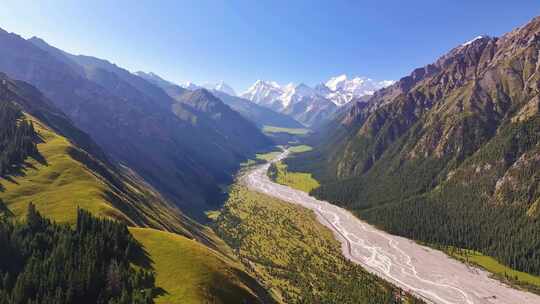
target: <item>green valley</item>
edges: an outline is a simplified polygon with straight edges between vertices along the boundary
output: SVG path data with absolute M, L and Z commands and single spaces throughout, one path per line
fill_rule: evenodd
M 267 125 L 263 127 L 263 132 L 268 133 L 286 133 L 292 135 L 306 135 L 310 133 L 309 129 L 301 128 L 288 128 L 272 126 Z
M 350 262 L 341 255 L 340 246 L 330 231 L 319 223 L 311 211 L 249 190 L 243 186 L 237 185 L 232 187 L 227 203 L 214 224 L 214 229 L 234 250 L 246 267 L 283 303 L 416 303 L 414 299 L 402 295 L 399 290 L 370 274 L 357 265 Z
M 84 218 L 109 219 L 119 222 L 115 229 L 125 229 L 125 225 L 129 226 L 129 233 L 121 237 L 134 238 L 133 250 L 140 245 L 144 255 L 131 262 L 139 268 L 155 274 L 157 290 L 151 297 L 145 297 L 144 303 L 226 303 L 247 301 L 251 303 L 272 302 L 266 293 L 254 279 L 248 275 L 228 247 L 209 229 L 186 216 L 127 168 L 118 168 L 77 145 L 83 138 L 60 135 L 83 136 L 64 118 L 55 113 L 52 108 L 38 109 L 39 100 L 23 99 L 27 93 L 20 83 L 10 83 L 10 88 L 0 92 L 14 103 L 0 99 L 0 108 L 18 111 L 18 107 L 30 109 L 34 116 L 20 112 L 18 120 L 3 120 L 4 124 L 25 126 L 32 125 L 35 134 L 24 135 L 35 141 L 36 151 L 28 157 L 17 158 L 12 155 L 7 158 L 11 163 L 3 163 L 6 168 L 16 168 L 0 176 L 0 219 L 3 212 L 9 214 L 5 230 L 7 234 L 13 233 L 9 221 L 26 222 L 29 208 L 39 215 L 41 223 L 56 223 L 42 233 L 43 237 L 55 239 L 54 227 L 79 227 L 81 223 L 81 210 L 85 210 Z M 59 297 L 69 291 L 69 286 L 59 285 L 56 295 L 36 294 L 36 298 Z M 54 118 L 54 128 L 35 117 Z M 90 244 L 87 249 L 99 252 L 107 250 Z M 116 303 L 129 303 L 130 295 L 123 296 Z M 32 294 L 21 295 L 13 290 L 13 297 L 32 296 Z M 9 143 L 18 140 L 2 136 Z M 28 288 L 33 288 L 35 281 L 28 281 Z M 80 290 L 80 297 L 92 291 Z M 64 296 L 65 303 L 71 303 L 71 298 Z M 104 227 L 109 227 L 114 222 L 106 221 Z M 72 275 L 79 275 L 79 269 L 75 269 Z M 0 290 L 0 303 L 3 296 Z

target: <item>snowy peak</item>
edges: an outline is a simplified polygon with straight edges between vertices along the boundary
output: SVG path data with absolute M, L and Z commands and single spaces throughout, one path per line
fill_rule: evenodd
M 227 84 L 223 81 L 221 81 L 215 84 L 209 83 L 204 84 L 203 87 L 210 90 L 213 90 L 225 93 L 232 96 L 237 96 L 237 95 L 233 88 Z
M 252 101 L 257 104 L 273 107 L 278 97 L 284 93 L 283 89 L 276 82 L 270 81 L 257 80 L 246 92 L 242 93 L 241 97 Z
M 347 75 L 343 74 L 335 77 L 330 78 L 324 85 L 329 89 L 333 91 L 336 91 L 340 89 L 347 80 L 348 79 Z
M 355 98 L 362 97 L 374 94 L 378 90 L 393 84 L 395 82 L 390 80 L 378 81 L 365 77 L 358 77 L 350 78 L 344 74 L 331 78 L 326 82 L 318 85 L 313 88 L 302 83 L 298 85 L 290 84 L 282 86 L 272 81 L 268 81 L 258 80 L 245 92 L 241 96 L 258 104 L 267 106 L 279 110 L 284 109 L 295 103 L 300 101 L 306 97 L 316 97 L 328 99 L 338 106 L 343 106 Z
M 286 108 L 295 103 L 300 101 L 304 98 L 309 97 L 313 97 L 318 96 L 317 91 L 310 87 L 302 83 L 296 86 L 292 84 L 287 85 L 284 89 L 283 94 L 278 98 L 281 102 L 283 108 Z
M 172 85 L 174 84 L 164 79 L 158 75 L 152 72 L 148 72 L 148 73 L 141 71 L 137 71 L 139 72 L 135 72 L 134 74 L 144 79 L 160 86 L 167 86 Z
M 486 38 L 489 38 L 489 36 L 485 35 L 481 35 L 479 36 L 478 36 L 471 40 L 466 42 L 461 45 L 463 47 L 468 46 L 474 43 L 479 40 Z
M 202 85 L 199 85 L 189 81 L 186 82 L 180 83 L 180 86 L 188 90 L 193 91 L 200 89 L 205 89 L 211 91 L 217 91 L 225 93 L 232 96 L 237 96 L 236 93 L 232 87 L 227 84 L 223 81 L 221 81 L 217 83 L 206 83 Z
M 332 101 L 339 106 L 343 106 L 355 98 L 372 95 L 378 90 L 393 84 L 395 82 L 390 80 L 378 81 L 365 77 L 355 77 L 351 79 L 346 75 L 341 75 L 330 78 L 326 83 L 318 85 L 316 88 L 319 93 Z
M 203 88 L 203 87 L 196 84 L 192 82 L 188 81 L 187 82 L 183 82 L 179 84 L 179 85 L 185 89 L 192 91 Z

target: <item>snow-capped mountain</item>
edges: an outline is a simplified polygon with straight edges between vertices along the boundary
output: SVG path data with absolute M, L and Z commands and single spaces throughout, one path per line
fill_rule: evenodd
M 309 125 L 315 123 L 317 119 L 321 119 L 336 112 L 338 108 L 347 104 L 353 100 L 372 95 L 378 90 L 390 85 L 395 81 L 376 81 L 366 77 L 355 77 L 350 79 L 345 75 L 340 75 L 318 85 L 313 88 L 303 84 L 296 85 L 292 84 L 281 86 L 277 83 L 273 81 L 268 81 L 258 80 L 245 92 L 241 96 L 255 103 L 292 116 L 301 122 Z
M 211 91 L 214 90 L 225 93 L 232 96 L 237 96 L 237 95 L 233 88 L 227 84 L 223 81 L 221 81 L 215 84 L 209 83 L 203 84 L 203 87 Z
M 326 83 L 318 85 L 316 88 L 320 95 L 324 96 L 334 102 L 338 106 L 343 106 L 355 98 L 372 95 L 378 90 L 390 85 L 394 83 L 394 81 L 385 80 L 383 81 L 378 81 L 365 77 L 356 77 L 349 79 L 347 75 L 342 75 L 329 79 Z
M 192 82 L 189 81 L 187 82 L 180 83 L 180 86 L 188 90 L 192 91 L 203 88 L 208 90 L 211 91 L 217 91 L 225 93 L 232 96 L 237 96 L 237 95 L 233 88 L 227 84 L 223 81 L 221 81 L 217 83 L 205 83 L 201 85 L 196 84 Z
M 489 36 L 487 35 L 482 35 L 478 36 L 469 41 L 466 42 L 461 45 L 461 47 L 464 47 L 472 44 L 478 40 L 484 39 L 485 38 L 489 38 Z
M 184 82 L 182 82 L 179 84 L 182 88 L 193 91 L 199 89 L 203 88 L 203 87 L 196 84 L 192 82 L 188 81 Z
M 318 95 L 328 99 L 339 107 L 346 104 L 355 98 L 372 95 L 378 90 L 393 84 L 395 82 L 390 80 L 378 81 L 365 77 L 356 77 L 349 79 L 347 75 L 341 75 L 332 78 L 325 82 L 311 88 L 304 84 L 297 85 L 289 84 L 285 86 L 281 86 L 273 81 L 265 81 L 259 80 L 240 96 L 262 105 L 269 106 L 276 108 L 287 108 L 295 98 Z
M 241 96 L 246 99 L 250 100 L 255 103 L 272 109 L 288 115 L 306 125 L 311 125 L 332 113 L 337 109 L 336 105 L 322 95 L 316 90 L 304 84 L 294 85 L 293 83 L 281 86 L 275 82 L 258 80 L 245 92 Z
M 162 78 L 158 75 L 152 72 L 148 72 L 148 73 L 141 71 L 139 71 L 134 73 L 136 75 L 151 82 L 160 86 L 167 86 L 174 85 L 173 83 Z
M 281 104 L 278 100 L 280 96 L 284 93 L 284 89 L 280 85 L 275 82 L 269 81 L 257 80 L 247 91 L 241 94 L 241 98 L 242 97 L 251 101 L 257 104 L 268 107 L 273 109 L 277 109 L 282 108 Z
M 302 83 L 296 86 L 292 84 L 287 85 L 283 90 L 282 95 L 278 98 L 281 102 L 282 108 L 286 108 L 300 101 L 305 98 L 312 98 L 318 96 L 318 92 L 313 89 Z

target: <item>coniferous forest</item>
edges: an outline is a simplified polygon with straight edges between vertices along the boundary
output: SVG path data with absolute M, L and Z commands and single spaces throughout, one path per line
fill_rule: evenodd
M 36 143 L 37 139 L 37 135 L 35 131 L 32 123 L 24 119 L 21 111 L 16 106 L 9 102 L 4 101 L 0 101 L 0 177 L 12 173 L 16 170 L 18 165 L 22 163 L 28 156 L 39 156 Z
M 462 169 L 458 170 L 447 165 L 450 161 L 428 159 L 405 163 L 399 157 L 403 143 L 396 142 L 374 167 L 364 175 L 327 183 L 312 192 L 315 196 L 330 201 L 354 211 L 360 217 L 388 232 L 443 247 L 450 246 L 480 251 L 517 270 L 540 275 L 540 223 L 534 203 L 539 194 L 538 184 L 540 168 L 534 157 L 525 158 L 528 154 L 536 155 L 540 139 L 540 115 L 524 123 L 505 127 L 487 144 L 475 154 L 462 162 Z M 292 159 L 287 163 L 294 170 L 304 172 L 316 172 L 316 163 Z M 501 182 L 496 186 L 501 173 L 510 169 L 507 179 L 515 181 L 510 188 Z M 479 164 L 493 164 L 489 170 L 481 171 L 483 178 L 478 178 Z M 455 172 L 452 179 L 446 180 L 452 168 Z M 329 180 L 332 178 L 318 175 L 319 180 Z M 512 165 L 522 159 L 521 166 Z M 405 139 L 415 136 L 411 133 Z
M 29 205 L 26 220 L 22 224 L 11 219 L 4 204 L 0 201 L 0 214 L 0 242 L 2 246 L 0 253 L 0 303 L 55 303 L 153 303 L 153 295 L 155 284 L 154 274 L 149 271 L 135 268 L 131 265 L 135 258 L 139 258 L 142 252 L 140 246 L 123 224 L 109 220 L 96 218 L 84 210 L 78 210 L 76 227 L 56 224 L 41 216 L 33 204 Z

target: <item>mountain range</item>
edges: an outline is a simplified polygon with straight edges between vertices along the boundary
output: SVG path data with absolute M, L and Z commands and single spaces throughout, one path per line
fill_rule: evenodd
M 177 85 L 188 90 L 207 89 L 221 96 L 220 99 L 235 100 L 232 106 L 237 105 L 240 99 L 247 100 L 255 104 L 289 116 L 306 126 L 315 126 L 323 124 L 337 113 L 339 108 L 345 107 L 353 100 L 358 101 L 365 100 L 375 92 L 394 83 L 394 81 L 387 80 L 383 81 L 376 81 L 366 77 L 356 77 L 349 79 L 347 75 L 341 75 L 330 79 L 312 88 L 302 83 L 295 85 L 291 83 L 283 86 L 273 81 L 258 80 L 242 94 L 237 96 L 234 90 L 223 81 L 216 84 L 210 84 L 198 85 L 191 82 L 182 83 Z M 139 76 L 144 75 L 149 79 L 158 76 L 152 73 L 145 73 L 140 72 Z M 168 85 L 173 84 L 168 81 L 158 81 L 159 83 Z M 245 111 L 247 106 L 244 105 L 235 109 Z M 264 119 L 262 115 L 257 119 Z
M 193 84 L 186 86 L 177 85 L 170 81 L 166 80 L 154 73 L 147 73 L 139 71 L 136 74 L 160 87 L 173 98 L 181 98 L 181 95 L 189 91 L 207 90 L 226 104 L 232 109 L 239 113 L 246 119 L 250 121 L 262 129 L 266 126 L 275 126 L 287 128 L 301 128 L 304 126 L 291 117 L 286 115 L 258 105 L 247 100 L 230 93 L 235 93 L 228 90 L 210 89 L 197 86 Z M 228 87 L 226 85 L 218 86 L 218 88 Z
M 321 182 L 321 187 L 313 191 L 314 195 L 354 210 L 356 214 L 391 233 L 405 236 L 430 244 L 472 249 L 494 257 L 513 268 L 540 275 L 538 251 L 540 225 L 540 98 L 540 18 L 536 18 L 529 23 L 500 37 L 481 36 L 456 47 L 433 63 L 416 69 L 396 83 L 378 91 L 365 102 L 357 102 L 331 122 L 312 138 L 315 150 L 306 155 L 287 161 L 291 170 L 312 172 Z
M 290 156 L 270 167 L 285 181 L 303 189 L 308 180 L 312 195 L 345 208 L 377 228 L 453 254 L 493 259 L 503 271 L 499 278 L 510 285 L 521 280 L 506 273 L 507 269 L 536 281 L 540 273 L 540 16 L 501 37 L 479 36 L 450 50 L 432 63 L 416 69 L 396 82 L 341 75 L 313 87 L 302 83 L 282 85 L 275 82 L 258 80 L 240 96 L 224 81 L 214 84 L 175 83 L 150 72 L 132 72 L 104 59 L 65 52 L 36 37 L 28 39 L 0 30 L 0 239 L 7 249 L 0 251 L 0 303 L 17 298 L 19 303 L 61 302 L 64 294 L 83 299 L 123 299 L 145 297 L 149 303 L 236 303 L 286 303 L 325 302 L 424 303 L 390 283 L 382 281 L 342 256 L 340 245 L 329 230 L 317 222 L 316 214 L 273 198 L 271 192 L 256 193 L 238 183 L 229 188 L 243 167 L 280 154 L 270 149 L 279 144 L 262 130 L 310 127 L 313 131 L 303 137 L 284 137 L 285 146 L 299 138 L 304 145 L 289 149 Z M 538 285 L 520 283 L 522 287 L 538 293 Z M 105 264 L 92 263 L 114 251 Z M 70 256 L 77 247 L 80 261 Z M 118 287 L 120 279 L 134 284 Z M 212 216 L 214 230 L 205 225 Z M 73 268 L 65 273 L 63 260 Z
M 22 80 L 34 85 L 81 129 L 86 132 L 115 160 L 134 170 L 153 186 L 186 211 L 195 214 L 214 204 L 221 193 L 218 184 L 227 181 L 240 163 L 262 148 L 269 147 L 273 143 L 252 123 L 237 115 L 219 100 L 208 100 L 214 107 L 197 108 L 190 105 L 188 98 L 212 98 L 208 95 L 190 95 L 180 101 L 172 97 L 160 87 L 105 60 L 87 56 L 69 54 L 48 44 L 39 38 L 24 39 L 17 35 L 1 31 L 0 69 L 13 78 Z M 238 129 L 222 129 L 223 123 L 229 118 L 231 125 L 243 125 Z
M 333 118 L 333 115 L 337 113 L 340 107 L 346 107 L 352 100 L 364 100 L 378 90 L 392 84 L 394 81 L 384 81 L 378 82 L 368 78 L 362 77 L 357 77 L 350 79 L 345 75 L 341 75 L 330 79 L 326 83 L 320 84 L 313 88 L 302 83 L 297 85 L 291 84 L 281 86 L 275 82 L 258 80 L 245 92 L 241 96 L 255 103 L 288 115 L 308 126 L 313 126 L 320 125 L 329 119 Z

